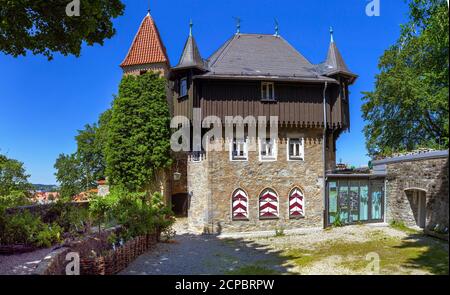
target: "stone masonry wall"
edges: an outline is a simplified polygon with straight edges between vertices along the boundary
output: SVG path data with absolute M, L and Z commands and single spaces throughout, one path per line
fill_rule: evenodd
M 291 229 L 296 228 L 323 227 L 323 212 L 324 208 L 322 184 L 323 168 L 321 130 L 302 130 L 305 137 L 305 161 L 287 161 L 287 144 L 284 131 L 280 130 L 279 134 L 281 139 L 278 144 L 278 160 L 271 162 L 259 162 L 258 149 L 249 152 L 249 161 L 241 162 L 230 161 L 229 151 L 213 151 L 208 153 L 207 160 L 200 163 L 188 163 L 188 187 L 193 193 L 190 203 L 189 218 L 190 228 L 199 232 L 237 232 L 274 230 L 278 228 Z M 277 192 L 279 199 L 279 220 L 259 220 L 259 195 L 265 188 L 271 188 Z M 238 188 L 245 190 L 249 197 L 249 221 L 233 221 L 231 208 L 232 194 Z M 289 193 L 295 187 L 301 188 L 305 196 L 305 211 L 306 217 L 301 219 L 289 219 Z M 207 223 L 202 227 L 202 221 Z
M 448 227 L 449 206 L 448 193 L 448 158 L 440 158 L 438 159 L 426 159 L 393 163 L 387 165 L 387 221 L 390 222 L 394 220 L 401 221 L 410 226 L 416 226 L 417 205 L 413 200 L 412 195 L 412 191 L 407 189 L 419 189 L 425 192 L 426 196 L 426 228 L 432 228 L 438 224 Z
M 198 233 L 204 233 L 209 231 L 207 227 L 209 223 L 208 221 L 210 217 L 210 206 L 209 202 L 211 193 L 210 191 L 209 172 L 207 160 L 199 162 L 188 161 L 187 175 L 188 191 L 190 195 L 188 201 L 189 205 L 188 210 L 188 230 Z

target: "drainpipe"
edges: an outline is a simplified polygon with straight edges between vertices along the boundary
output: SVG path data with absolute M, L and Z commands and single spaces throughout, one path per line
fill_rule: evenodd
M 326 97 L 326 93 L 328 85 L 328 82 L 325 82 L 323 94 L 323 114 L 324 120 L 323 141 L 323 202 L 324 206 L 323 215 L 323 228 L 326 228 L 327 223 L 328 223 L 326 219 L 327 218 L 327 214 L 326 210 L 327 208 L 326 203 L 327 205 L 326 192 L 326 182 L 327 184 L 326 175 L 327 168 L 326 157 L 326 153 L 327 131 L 327 116 Z

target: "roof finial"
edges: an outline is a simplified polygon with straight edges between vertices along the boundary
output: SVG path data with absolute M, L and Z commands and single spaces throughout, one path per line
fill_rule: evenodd
M 236 30 L 236 35 L 240 34 L 241 30 L 241 18 L 239 17 L 235 17 L 236 22 L 236 26 L 237 32 Z
M 189 25 L 190 29 L 189 30 L 189 36 L 192 37 L 193 35 L 193 22 L 191 18 Z
M 274 36 L 278 37 L 280 36 L 279 33 L 279 24 L 276 18 L 275 19 L 275 32 Z
M 330 26 L 330 31 L 331 43 L 334 43 L 334 35 L 333 37 L 334 32 L 333 27 Z
M 148 2 L 148 11 L 147 15 L 150 16 L 151 8 L 150 10 L 151 2 L 150 0 Z

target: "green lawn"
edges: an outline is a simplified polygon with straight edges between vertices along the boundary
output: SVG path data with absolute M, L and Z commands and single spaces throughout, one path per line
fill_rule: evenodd
M 341 235 L 334 232 L 341 229 L 334 229 L 323 232 L 324 240 L 307 243 L 308 235 L 303 236 L 302 243 L 297 243 L 288 237 L 278 237 L 254 239 L 254 243 L 264 244 L 268 250 L 278 251 L 278 255 L 282 260 L 284 266 L 288 266 L 287 274 L 396 274 L 431 274 L 442 275 L 449 274 L 448 253 L 448 243 L 424 235 L 414 230 L 405 228 L 373 229 L 364 230 L 355 226 L 357 233 L 352 233 L 347 230 Z M 236 274 L 270 274 L 270 269 L 256 265 L 236 270 Z M 374 257 L 378 258 L 379 272 L 371 263 Z M 351 237 L 359 234 L 357 242 Z

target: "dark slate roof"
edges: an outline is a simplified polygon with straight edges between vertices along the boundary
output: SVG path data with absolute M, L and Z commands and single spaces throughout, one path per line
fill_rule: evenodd
M 206 66 L 202 58 L 195 40 L 193 36 L 191 35 L 190 35 L 187 40 L 183 50 L 183 52 L 179 62 L 177 66 L 172 69 L 175 70 L 191 68 L 196 68 L 201 70 L 205 70 Z
M 325 81 L 336 81 L 320 75 L 316 67 L 312 64 L 284 39 L 279 36 L 260 34 L 237 34 L 231 38 L 208 59 L 208 68 L 209 72 L 203 76 L 208 77 L 239 77 L 252 78 L 261 77 L 274 79 L 279 78 L 298 80 Z
M 345 62 L 340 52 L 337 47 L 335 42 L 332 40 L 330 44 L 326 61 L 323 63 L 316 66 L 317 70 L 323 75 L 331 76 L 332 75 L 341 73 L 342 74 L 348 75 L 352 77 L 357 77 L 357 75 L 350 71 Z

